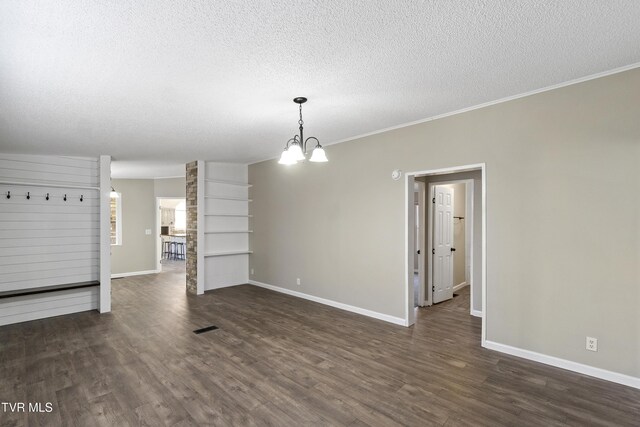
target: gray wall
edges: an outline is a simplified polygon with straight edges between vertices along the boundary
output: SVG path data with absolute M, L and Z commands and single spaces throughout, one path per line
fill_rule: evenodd
M 122 246 L 111 246 L 112 262 L 112 274 L 156 270 L 156 224 L 155 209 L 154 180 L 140 179 L 113 179 L 112 185 L 116 191 L 121 193 L 122 199 Z M 145 235 L 146 229 L 152 229 L 152 235 Z
M 487 339 L 492 341 L 638 377 L 640 373 L 640 151 L 640 69 L 633 70 L 460 114 L 326 147 L 330 163 L 284 167 L 273 160 L 251 165 L 253 234 L 251 265 L 256 280 L 399 317 L 405 314 L 404 182 L 390 179 L 391 170 L 416 171 L 487 162 Z M 584 350 L 586 335 L 600 339 L 598 353 Z M 302 278 L 302 286 L 295 286 L 296 277 Z
M 186 178 L 159 178 L 153 180 L 154 189 L 154 193 L 155 197 L 165 197 L 186 198 Z

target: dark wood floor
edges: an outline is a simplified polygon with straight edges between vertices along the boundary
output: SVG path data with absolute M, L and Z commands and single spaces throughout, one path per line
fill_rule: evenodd
M 113 281 L 113 313 L 105 315 L 90 312 L 0 327 L 0 402 L 53 402 L 51 414 L 15 414 L 0 412 L 0 425 L 274 425 L 281 426 L 324 425 L 421 426 L 428 425 L 546 426 L 555 425 L 640 425 L 640 391 L 493 352 L 479 347 L 480 321 L 468 315 L 468 290 L 452 300 L 420 311 L 417 325 L 408 329 L 247 285 L 214 291 L 200 297 L 185 296 L 183 272 L 178 267 L 162 274 L 127 278 Z M 195 336 L 193 330 L 214 324 L 221 329 Z

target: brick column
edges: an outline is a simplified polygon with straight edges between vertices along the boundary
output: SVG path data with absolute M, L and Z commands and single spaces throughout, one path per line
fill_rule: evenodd
M 186 219 L 187 223 L 186 250 L 186 289 L 188 293 L 197 294 L 197 207 L 198 203 L 197 196 L 198 173 L 197 160 L 186 164 Z

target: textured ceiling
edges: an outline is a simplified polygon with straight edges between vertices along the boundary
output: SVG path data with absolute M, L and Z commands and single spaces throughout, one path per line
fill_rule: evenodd
M 297 107 L 290 99 L 305 95 L 305 132 L 327 143 L 510 96 L 630 64 L 640 62 L 640 0 L 501 1 L 280 1 L 216 1 L 170 0 L 120 1 L 4 0 L 0 2 L 0 151 L 76 155 L 111 154 L 123 170 L 135 171 L 137 162 L 144 160 L 152 177 L 153 162 L 167 167 L 195 159 L 240 162 L 250 162 L 276 156 L 297 128 Z

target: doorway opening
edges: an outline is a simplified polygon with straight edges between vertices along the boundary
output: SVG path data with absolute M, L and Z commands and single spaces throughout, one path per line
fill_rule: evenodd
M 169 271 L 176 272 L 185 272 L 186 248 L 186 202 L 185 198 L 162 198 L 158 197 L 156 200 L 156 236 L 158 236 L 156 248 L 156 258 L 158 271 L 165 272 Z
M 407 261 L 406 276 L 406 325 L 415 323 L 416 310 L 420 307 L 426 307 L 452 298 L 455 292 L 470 292 L 470 315 L 482 317 L 482 341 L 485 341 L 486 309 L 486 184 L 484 163 L 450 168 L 410 172 L 405 175 L 406 191 L 406 257 Z
M 458 296 L 460 291 L 473 299 L 473 295 L 467 287 L 472 287 L 472 266 L 474 235 L 474 180 L 470 179 L 434 182 L 427 176 L 415 176 L 414 202 L 416 207 L 415 233 L 414 278 L 414 307 L 427 307 Z M 473 301 L 469 301 L 470 314 L 479 316 L 480 309 L 474 310 Z

